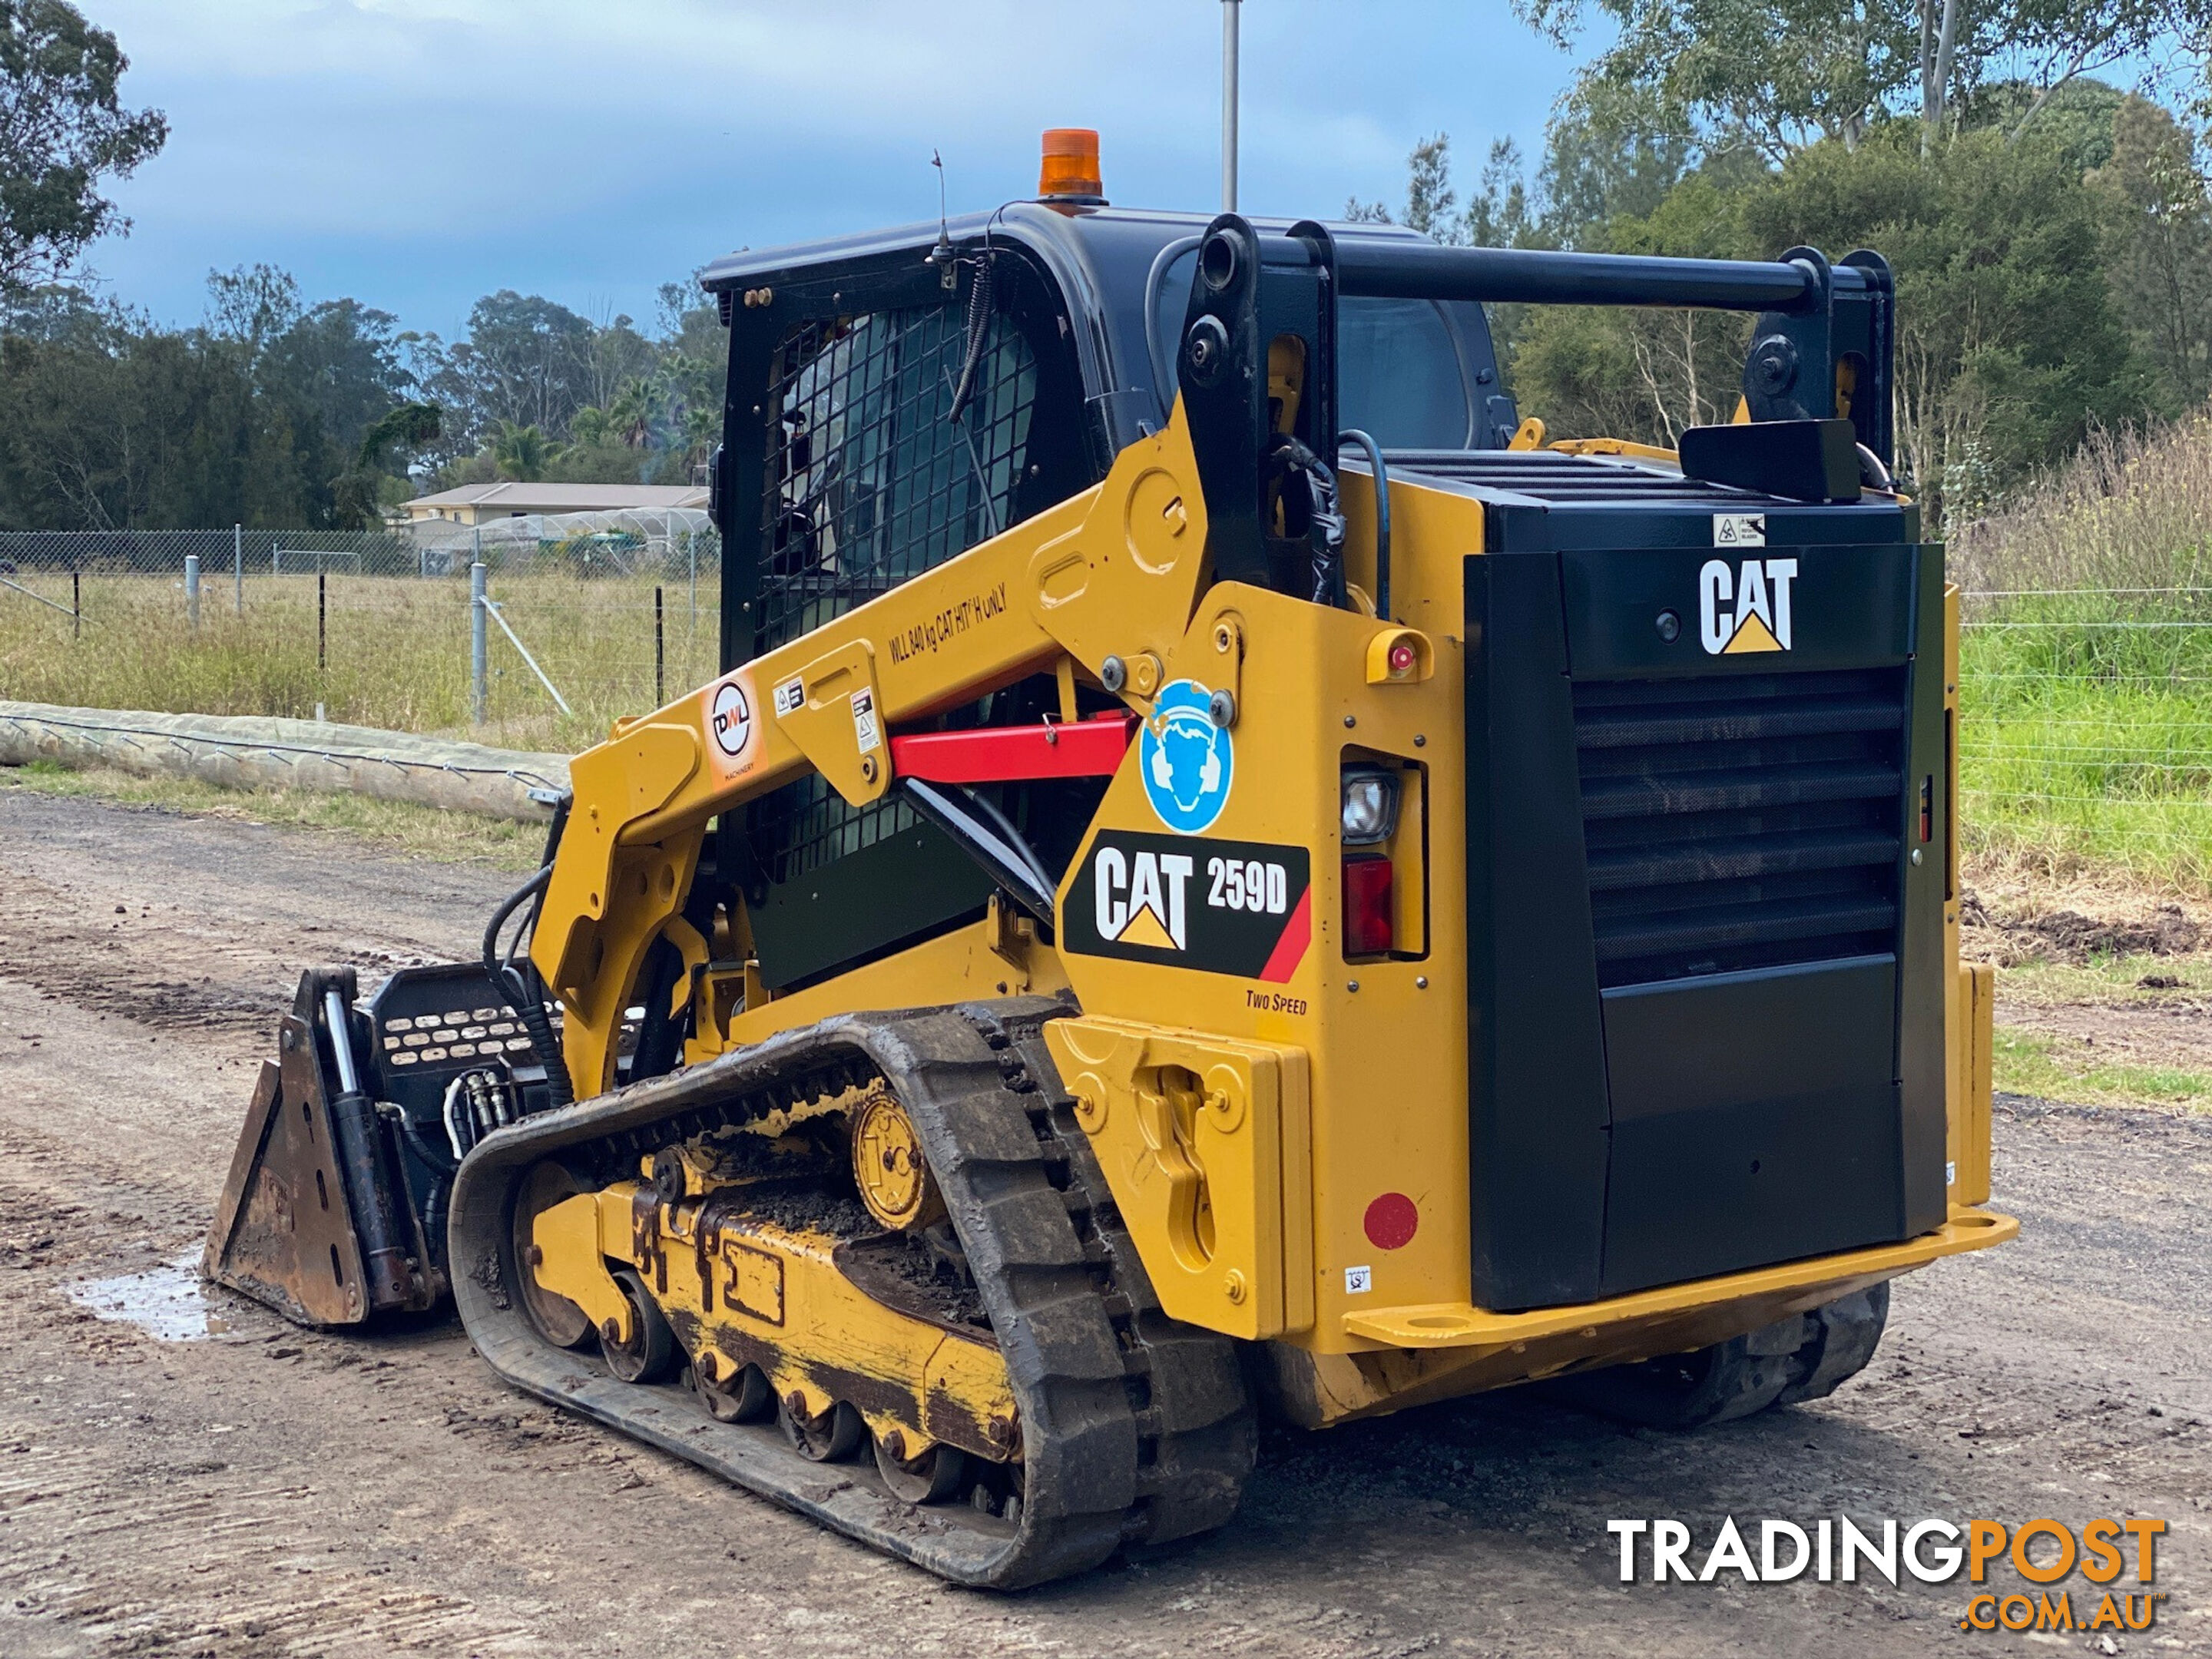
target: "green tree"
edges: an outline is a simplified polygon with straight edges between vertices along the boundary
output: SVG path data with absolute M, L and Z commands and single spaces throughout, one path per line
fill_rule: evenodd
M 659 291 L 660 359 L 653 374 L 641 384 L 643 398 L 640 409 L 647 424 L 646 443 L 655 452 L 655 482 L 691 485 L 720 437 L 727 368 L 728 334 L 720 325 L 717 309 L 700 289 L 696 271 L 690 282 L 665 284 Z
M 586 318 L 555 301 L 506 289 L 478 300 L 471 308 L 468 338 L 453 348 L 446 372 L 448 383 L 432 386 L 441 404 L 464 410 L 477 432 L 496 430 L 501 423 L 532 426 L 554 437 L 564 434 L 574 410 L 593 401 L 593 325 Z
M 1464 210 L 1459 210 L 1457 189 L 1452 179 L 1449 135 L 1441 132 L 1417 143 L 1408 157 L 1407 199 L 1400 216 L 1381 203 L 1348 199 L 1344 217 L 1353 222 L 1400 223 L 1448 246 L 1530 246 L 1540 241 L 1545 233 L 1534 216 L 1518 145 L 1510 137 L 1497 138 L 1490 146 L 1479 190 Z
M 372 428 L 415 392 L 414 379 L 404 365 L 396 316 L 345 297 L 307 306 L 262 355 L 258 367 L 263 386 L 313 414 L 341 451 L 356 448 Z
M 569 482 L 691 483 L 720 435 L 726 372 L 727 334 L 696 281 L 692 282 L 665 283 L 659 290 L 656 333 L 648 337 L 628 316 L 614 315 L 601 325 L 540 297 L 505 291 L 481 299 L 472 309 L 469 337 L 449 348 L 432 336 L 393 336 L 397 354 L 408 361 L 416 386 L 447 411 L 444 434 L 437 450 L 424 456 L 443 488 L 504 476 L 494 446 L 501 424 L 537 427 L 546 444 L 542 476 Z
M 1572 87 L 1547 128 L 1539 176 L 1545 234 L 1561 246 L 1582 246 L 1618 217 L 1643 217 L 1655 211 L 1669 190 L 1689 171 L 1698 149 L 1687 129 L 1647 87 L 1598 81 Z
M 510 421 L 501 421 L 494 434 L 489 449 L 501 477 L 522 483 L 544 479 L 554 450 L 545 434 L 536 425 L 521 425 Z
M 1927 158 L 1898 126 L 1855 155 L 1832 145 L 1805 155 L 1746 199 L 1741 222 L 1748 244 L 1768 252 L 1795 244 L 1881 248 L 1898 270 L 1897 414 L 1899 457 L 1906 477 L 1941 504 L 1947 473 L 1983 466 L 2000 489 L 2073 449 L 2094 424 L 2119 425 L 2144 413 L 2151 388 L 2133 352 L 2103 267 L 2100 203 L 2058 144 L 2010 142 L 1996 131 L 1966 132 Z
M 362 438 L 352 465 L 334 482 L 332 520 L 337 527 L 367 529 L 376 528 L 397 489 L 404 489 L 404 458 L 434 443 L 441 433 L 441 413 L 434 405 L 410 402 L 390 410 L 369 427 Z
M 1565 49 L 1576 42 L 1594 17 L 1612 27 L 1613 42 L 1578 71 L 1567 115 L 1591 123 L 1594 141 L 1634 135 L 1647 142 L 1689 143 L 1701 158 L 1747 148 L 1774 165 L 1798 149 L 1826 139 L 1853 147 L 1888 115 L 1917 115 L 1923 151 L 1947 143 L 1960 126 L 1958 117 L 1995 65 L 2008 67 L 2032 89 L 2010 132 L 2015 138 L 2076 78 L 2132 58 L 2166 55 L 2212 27 L 2212 0 L 1851 0 L 1839 7 L 1833 0 L 1514 0 L 1521 17 Z
M 126 233 L 129 223 L 100 190 L 107 179 L 126 178 L 163 147 L 168 130 L 159 111 L 126 109 L 119 98 L 119 82 L 129 64 L 112 33 L 95 27 L 64 0 L 0 0 L 0 294 L 16 295 L 65 274 L 90 244 L 105 234 Z
M 1835 139 L 1805 149 L 1751 183 L 1724 183 L 1701 171 L 1680 183 L 1650 216 L 1614 221 L 1604 240 L 1614 251 L 1761 258 L 1794 245 L 1881 249 L 1899 274 L 1896 400 L 1899 473 L 1938 518 L 1948 505 L 1967 510 L 2076 445 L 2093 424 L 2120 425 L 2148 410 L 2150 389 L 2120 315 L 2101 259 L 2107 211 L 2060 143 L 1968 131 L 1930 155 L 1921 154 L 1917 123 L 1888 121 L 1851 145 Z M 1741 318 L 1677 312 L 1542 310 L 1533 316 L 1509 370 L 1524 411 L 1545 417 L 1557 435 L 1611 434 L 1668 443 L 1683 425 L 1728 418 L 1735 401 L 1746 325 Z
M 308 527 L 373 521 L 384 483 L 362 478 L 354 445 L 400 400 L 406 381 L 389 349 L 390 319 L 348 299 L 303 309 L 293 279 L 268 265 L 210 274 L 207 321 L 179 331 L 158 330 L 141 313 L 55 285 L 23 295 L 0 324 L 0 522 L 15 528 L 167 528 L 246 524 L 259 527 Z
M 2118 104 L 2112 123 L 2108 159 L 2089 180 L 2107 207 L 2110 277 L 2121 309 L 2161 381 L 2165 404 L 2172 411 L 2192 406 L 2212 396 L 2212 196 L 2200 141 L 2175 115 L 2148 100 L 2131 96 Z
M 1557 436 L 1613 435 L 1672 447 L 1683 427 L 1728 420 L 1740 393 L 1740 368 L 1747 342 L 1748 319 L 1739 314 L 1686 309 L 1635 309 L 1542 307 L 1523 308 L 1507 373 L 1525 413 L 1540 416 Z M 1748 252 L 1739 193 L 1723 179 L 1701 172 L 1678 183 L 1647 216 L 1616 216 L 1604 230 L 1601 251 L 1705 258 L 1743 258 Z
M 209 271 L 206 331 L 215 337 L 237 342 L 256 356 L 300 319 L 302 309 L 298 283 L 289 273 L 262 262 L 248 267 L 241 265 L 228 272 Z

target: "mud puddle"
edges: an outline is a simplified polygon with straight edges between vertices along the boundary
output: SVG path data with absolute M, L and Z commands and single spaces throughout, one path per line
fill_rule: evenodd
M 234 1300 L 208 1285 L 200 1277 L 198 1250 L 144 1272 L 77 1282 L 66 1289 L 70 1298 L 100 1320 L 131 1324 L 159 1341 L 175 1343 L 219 1340 L 244 1334 L 244 1324 Z

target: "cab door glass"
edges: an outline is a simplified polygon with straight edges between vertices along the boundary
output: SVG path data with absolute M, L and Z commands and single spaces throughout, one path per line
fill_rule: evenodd
M 1386 448 L 1456 450 L 1481 445 L 1468 353 L 1444 307 L 1431 301 L 1350 296 L 1339 302 L 1339 410 L 1346 427 L 1365 430 Z M 1168 262 L 1153 295 L 1152 341 L 1164 385 L 1171 384 L 1197 257 L 1194 246 Z

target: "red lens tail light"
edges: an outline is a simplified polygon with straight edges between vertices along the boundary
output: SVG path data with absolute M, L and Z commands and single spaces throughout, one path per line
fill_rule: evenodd
M 1347 857 L 1343 865 L 1344 953 L 1347 957 L 1386 954 L 1394 950 L 1394 868 L 1389 859 L 1376 854 Z

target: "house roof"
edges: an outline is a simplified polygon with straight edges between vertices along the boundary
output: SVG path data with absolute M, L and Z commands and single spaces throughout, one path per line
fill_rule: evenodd
M 407 509 L 471 507 L 517 513 L 554 513 L 637 510 L 659 511 L 705 506 L 708 495 L 704 487 L 518 482 L 504 481 L 468 485 L 416 498 L 404 504 Z

